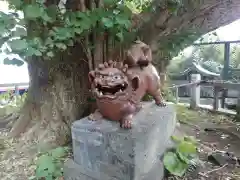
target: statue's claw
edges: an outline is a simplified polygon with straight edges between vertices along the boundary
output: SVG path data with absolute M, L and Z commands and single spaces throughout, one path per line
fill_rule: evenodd
M 130 115 L 122 119 L 121 123 L 120 124 L 121 128 L 130 129 L 132 128 L 132 124 L 133 118 L 132 120 L 132 115 Z
M 162 102 L 156 102 L 156 105 L 160 107 L 165 107 L 166 105 L 166 103 Z
M 103 117 L 101 113 L 100 114 L 99 110 L 96 110 L 96 111 L 88 116 L 88 119 L 92 121 L 96 121 L 102 119 Z

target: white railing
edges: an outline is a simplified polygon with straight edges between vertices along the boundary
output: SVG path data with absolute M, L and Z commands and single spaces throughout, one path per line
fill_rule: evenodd
M 175 95 L 176 101 L 174 101 L 178 104 L 179 103 L 179 99 L 178 94 L 179 88 L 183 87 L 187 87 L 191 88 L 190 104 L 190 108 L 196 108 L 201 107 L 200 102 L 200 86 L 209 86 L 213 87 L 214 91 L 214 100 L 212 105 L 212 109 L 215 111 L 218 111 L 219 109 L 219 102 L 220 92 L 225 92 L 229 89 L 233 89 L 239 92 L 239 96 L 240 94 L 240 83 L 232 83 L 227 81 L 217 80 L 213 80 L 209 81 L 201 80 L 201 76 L 198 74 L 192 74 L 191 83 L 188 83 L 179 85 L 175 85 L 168 87 L 171 89 L 176 93 L 174 93 Z M 222 108 L 224 108 L 224 103 L 225 99 L 223 96 L 221 104 Z M 240 105 L 240 95 L 238 98 L 238 105 Z

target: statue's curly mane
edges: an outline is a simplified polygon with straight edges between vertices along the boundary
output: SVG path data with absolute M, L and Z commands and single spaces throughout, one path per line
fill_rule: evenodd
M 102 63 L 104 64 L 100 64 L 99 63 L 98 68 L 95 69 L 95 72 L 101 71 L 105 69 L 106 68 L 114 68 L 118 69 L 124 73 L 126 73 L 128 69 L 128 65 L 127 64 L 123 64 L 123 62 L 119 62 L 110 60 L 110 61 Z

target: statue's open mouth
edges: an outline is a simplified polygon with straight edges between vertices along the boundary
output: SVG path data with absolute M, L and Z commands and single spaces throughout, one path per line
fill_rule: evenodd
M 123 93 L 126 89 L 128 85 L 126 84 L 128 83 L 122 83 L 124 84 L 120 84 L 113 86 L 109 86 L 97 84 L 96 89 L 97 91 L 100 96 L 107 95 L 117 95 Z

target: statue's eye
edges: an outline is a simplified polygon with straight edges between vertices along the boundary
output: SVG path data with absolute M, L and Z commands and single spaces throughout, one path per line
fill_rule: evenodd
M 119 76 L 114 76 L 114 79 L 117 80 L 121 79 L 121 77 Z

